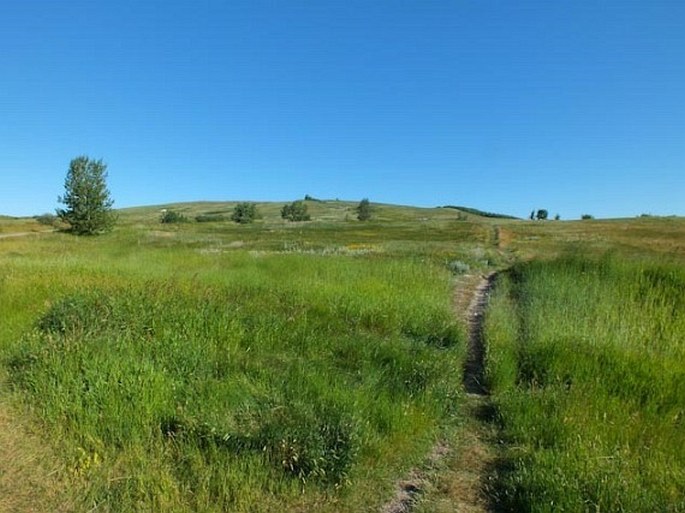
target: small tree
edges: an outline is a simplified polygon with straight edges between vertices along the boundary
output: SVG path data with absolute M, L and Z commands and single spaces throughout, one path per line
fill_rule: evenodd
M 58 217 L 63 221 L 69 224 L 72 232 L 78 235 L 93 235 L 109 231 L 113 228 L 116 218 L 112 209 L 113 202 L 106 184 L 107 175 L 106 166 L 102 160 L 94 160 L 84 156 L 79 156 L 71 161 L 64 184 L 65 190 L 64 196 L 58 197 L 58 202 L 64 204 L 66 208 L 56 210 Z
M 356 208 L 357 215 L 358 221 L 366 221 L 370 219 L 372 212 L 371 205 L 368 199 L 364 197 L 360 202 Z
M 537 209 L 536 218 L 539 220 L 546 220 L 548 217 L 548 211 L 545 209 L 539 209 L 538 211 Z
M 582 214 L 581 219 L 584 220 L 591 220 L 595 217 L 589 214 Z
M 554 218 L 554 220 L 558 221 L 558 220 L 562 219 L 561 218 L 560 214 L 557 213 Z
M 234 222 L 241 224 L 247 224 L 251 223 L 256 219 L 257 215 L 257 210 L 255 204 L 246 202 L 242 202 L 237 204 L 234 208 L 231 218 Z
M 302 221 L 306 221 L 310 220 L 310 216 L 307 211 L 307 205 L 301 200 L 297 200 L 292 203 L 284 205 L 281 211 L 281 217 L 290 221 L 297 222 Z

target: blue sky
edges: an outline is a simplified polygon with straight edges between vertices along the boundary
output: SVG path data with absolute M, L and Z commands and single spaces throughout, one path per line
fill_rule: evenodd
M 336 0 L 162 1 L 25 0 L 0 2 L 0 214 L 27 215 L 53 211 L 71 158 L 85 154 L 108 163 L 110 189 L 118 207 L 195 200 L 292 200 L 308 194 L 319 197 L 431 206 L 457 204 L 526 217 L 533 208 L 545 208 L 569 220 L 587 212 L 599 217 L 633 216 L 643 213 L 685 215 L 685 8 L 683 0 L 529 1 Z

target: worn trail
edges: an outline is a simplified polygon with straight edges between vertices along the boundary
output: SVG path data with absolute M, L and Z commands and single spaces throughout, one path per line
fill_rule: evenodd
M 488 476 L 496 458 L 494 449 L 488 441 L 493 437 L 489 427 L 480 421 L 482 411 L 488 410 L 489 398 L 484 376 L 485 343 L 483 335 L 484 314 L 490 291 L 494 284 L 496 272 L 483 276 L 466 276 L 458 288 L 455 300 L 455 311 L 467 322 L 469 346 L 462 376 L 464 388 L 467 393 L 466 407 L 469 412 L 469 419 L 459 438 L 450 446 L 443 442 L 438 443 L 433 450 L 423 470 L 412 469 L 406 479 L 399 482 L 392 500 L 381 508 L 381 513 L 410 513 L 416 509 L 420 498 L 425 495 L 431 511 L 452 512 L 486 513 L 490 511 L 490 502 L 485 491 L 488 487 Z
M 477 286 L 470 305 L 467 311 L 467 319 L 469 330 L 469 347 L 463 375 L 463 382 L 466 391 L 471 394 L 484 395 L 488 393 L 484 377 L 485 361 L 485 345 L 483 333 L 484 315 L 490 293 L 497 273 L 492 273 L 482 278 Z

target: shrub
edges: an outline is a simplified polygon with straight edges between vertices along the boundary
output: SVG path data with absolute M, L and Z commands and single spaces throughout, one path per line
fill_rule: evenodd
M 184 223 L 189 220 L 183 215 L 173 210 L 163 210 L 161 218 L 161 223 L 165 224 Z
M 247 224 L 251 223 L 255 220 L 257 216 L 257 211 L 255 203 L 241 202 L 236 205 L 232 214 L 231 219 L 235 222 L 241 224 Z
M 310 216 L 307 211 L 307 206 L 305 202 L 301 200 L 297 200 L 292 203 L 284 205 L 281 211 L 281 217 L 290 221 L 295 222 L 306 221 L 310 220 Z
M 470 271 L 470 266 L 466 263 L 462 261 L 458 260 L 454 260 L 448 263 L 448 267 L 454 275 L 459 275 L 467 273 Z
M 225 220 L 225 216 L 218 214 L 201 214 L 195 217 L 195 221 L 199 223 L 210 222 L 220 222 Z
M 54 225 L 57 220 L 57 216 L 56 216 L 52 214 L 46 213 L 34 217 L 35 220 L 40 224 L 50 226 Z
M 364 197 L 360 202 L 356 208 L 357 215 L 358 221 L 368 221 L 371 217 L 372 211 L 370 203 L 368 199 Z
M 583 214 L 581 217 L 582 220 L 591 220 L 595 217 L 589 214 Z

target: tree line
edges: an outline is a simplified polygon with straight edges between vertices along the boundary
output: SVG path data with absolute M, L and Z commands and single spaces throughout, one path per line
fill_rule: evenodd
M 98 235 L 112 230 L 117 219 L 113 206 L 114 202 L 107 185 L 107 165 L 101 160 L 92 159 L 84 155 L 73 159 L 70 163 L 64 183 L 64 195 L 58 197 L 58 202 L 65 206 L 56 210 L 57 217 L 69 226 L 69 230 L 76 235 Z M 238 224 L 250 224 L 260 217 L 256 203 L 241 202 L 234 206 L 230 219 Z M 291 222 L 303 222 L 311 219 L 306 201 L 298 200 L 283 206 L 280 217 Z M 372 206 L 368 199 L 364 197 L 356 207 L 357 219 L 361 221 L 369 221 L 372 216 Z M 189 221 L 184 215 L 173 210 L 163 210 L 160 221 L 164 223 L 180 223 Z M 196 218 L 197 222 L 217 221 L 224 220 L 222 215 L 201 215 Z M 307 195 L 305 200 L 314 200 Z

